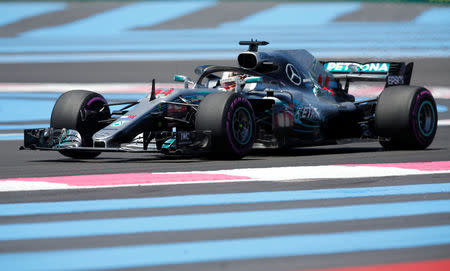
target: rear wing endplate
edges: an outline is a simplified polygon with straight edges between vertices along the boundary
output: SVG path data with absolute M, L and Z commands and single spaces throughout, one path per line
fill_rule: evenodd
M 348 81 L 386 81 L 386 86 L 401 85 L 410 85 L 413 67 L 413 61 L 407 64 L 404 62 L 376 62 L 362 63 L 347 61 L 327 61 L 322 63 L 325 69 L 329 72 L 331 72 L 336 79 L 345 79 Z

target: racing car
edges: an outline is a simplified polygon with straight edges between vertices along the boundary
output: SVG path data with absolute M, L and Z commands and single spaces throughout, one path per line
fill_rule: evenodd
M 101 94 L 85 90 L 72 90 L 61 95 L 54 105 L 49 128 L 28 129 L 24 131 L 24 149 L 50 150 L 57 151 L 65 156 L 77 159 L 96 158 L 101 152 L 159 152 L 165 154 L 187 154 L 198 153 L 205 156 L 232 159 L 242 158 L 254 148 L 288 148 L 334 144 L 349 139 L 378 140 L 384 149 L 425 149 L 432 143 L 437 129 L 437 113 L 435 101 L 430 91 L 423 87 L 410 85 L 413 63 L 395 62 L 380 62 L 358 63 L 350 61 L 319 61 L 304 49 L 259 51 L 269 42 L 253 40 L 239 42 L 249 48 L 237 56 L 238 66 L 201 65 L 194 69 L 199 78 L 195 81 L 183 75 L 175 75 L 174 80 L 184 84 L 182 88 L 156 89 L 154 78 L 149 94 L 138 100 L 115 103 L 108 102 Z M 378 97 L 355 101 L 355 97 L 348 93 L 349 85 L 357 81 L 378 81 L 384 84 L 384 89 Z

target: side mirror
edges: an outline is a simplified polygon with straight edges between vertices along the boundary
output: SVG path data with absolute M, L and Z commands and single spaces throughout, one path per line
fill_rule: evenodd
M 262 77 L 249 77 L 245 78 L 244 82 L 247 83 L 256 83 L 261 82 L 263 81 Z
M 185 76 L 181 75 L 174 75 L 174 81 L 180 82 L 184 82 L 187 80 L 185 79 L 189 79 Z
M 189 83 L 190 84 L 194 84 L 194 83 L 189 77 L 182 75 L 174 75 L 174 81 L 179 82 L 184 82 L 184 87 L 187 88 L 188 88 Z

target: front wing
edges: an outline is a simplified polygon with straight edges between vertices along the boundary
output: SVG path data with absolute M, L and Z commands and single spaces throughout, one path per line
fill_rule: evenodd
M 166 139 L 160 140 L 152 139 L 150 134 L 140 134 L 130 142 L 121 144 L 121 146 L 116 148 L 107 148 L 82 146 L 82 139 L 80 134 L 75 130 L 71 129 L 41 128 L 29 129 L 24 130 L 24 144 L 20 149 L 42 150 L 51 151 L 74 150 L 82 152 L 137 152 L 153 153 L 160 152 L 166 154 L 187 154 L 209 152 L 211 145 L 211 131 L 172 131 L 170 135 Z

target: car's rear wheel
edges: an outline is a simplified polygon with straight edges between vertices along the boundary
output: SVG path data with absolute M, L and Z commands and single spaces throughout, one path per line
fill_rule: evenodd
M 195 124 L 196 130 L 203 131 L 211 131 L 211 147 L 212 151 L 210 156 L 215 158 L 234 159 L 239 159 L 246 155 L 251 150 L 254 141 L 255 127 L 255 119 L 253 109 L 250 103 L 245 97 L 240 94 L 228 92 L 211 94 L 204 98 L 199 107 L 196 116 L 196 120 Z
M 99 130 L 106 126 L 98 121 L 110 119 L 110 109 L 104 104 L 108 104 L 103 96 L 95 92 L 84 90 L 71 90 L 61 95 L 56 102 L 52 112 L 50 126 L 54 128 L 61 128 L 74 129 L 80 133 L 82 140 L 82 146 L 93 146 L 92 135 Z M 89 152 L 73 150 L 62 150 L 59 152 L 65 156 L 77 159 L 88 159 L 97 157 L 101 152 Z
M 437 113 L 436 104 L 430 91 L 422 87 L 408 86 L 394 86 L 387 88 L 383 91 L 378 99 L 378 103 L 376 107 L 375 118 L 376 131 L 380 139 L 380 144 L 386 149 L 425 149 L 431 144 L 436 134 L 438 117 Z

